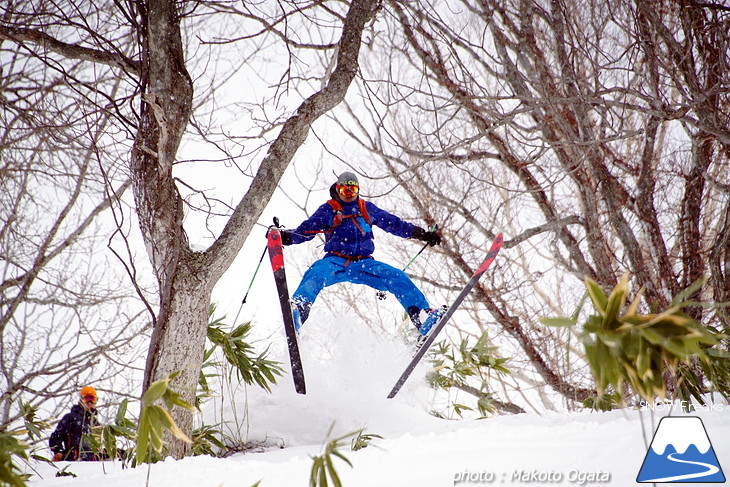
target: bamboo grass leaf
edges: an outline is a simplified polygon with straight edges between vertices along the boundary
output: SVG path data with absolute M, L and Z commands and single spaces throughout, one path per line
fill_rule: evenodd
M 607 304 L 607 298 L 605 294 L 595 280 L 585 277 L 585 284 L 590 298 L 594 306 L 599 312 L 604 317 Z

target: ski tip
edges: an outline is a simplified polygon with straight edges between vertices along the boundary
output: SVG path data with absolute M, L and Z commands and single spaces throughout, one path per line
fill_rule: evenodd
M 485 272 L 495 258 L 499 252 L 502 246 L 503 240 L 503 234 L 499 233 L 495 238 L 489 251 L 484 261 L 480 267 L 475 271 L 474 276 L 480 275 L 481 273 Z

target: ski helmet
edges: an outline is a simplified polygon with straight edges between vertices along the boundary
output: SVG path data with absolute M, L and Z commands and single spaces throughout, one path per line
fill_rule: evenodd
M 359 192 L 359 184 L 357 176 L 351 172 L 343 172 L 339 177 L 335 185 L 336 190 L 339 195 L 347 201 L 357 196 Z
M 339 177 L 337 181 L 337 185 L 342 186 L 359 186 L 358 176 L 351 172 L 347 171 L 342 173 Z

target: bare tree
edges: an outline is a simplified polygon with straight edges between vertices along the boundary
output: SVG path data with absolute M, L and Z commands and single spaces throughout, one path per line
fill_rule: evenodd
M 638 287 L 646 284 L 645 309 L 663 309 L 678 292 L 706 274 L 711 278 L 695 298 L 707 304 L 692 311 L 704 324 L 728 330 L 728 254 L 730 122 L 729 85 L 730 12 L 719 4 L 691 2 L 603 2 L 467 0 L 451 2 L 388 2 L 383 17 L 389 24 L 374 50 L 390 54 L 391 65 L 366 64 L 362 94 L 369 100 L 372 117 L 342 122 L 357 143 L 379 158 L 377 164 L 363 165 L 363 171 L 375 180 L 398 181 L 399 188 L 381 184 L 382 194 L 393 194 L 412 203 L 423 222 L 440 224 L 446 239 L 441 251 L 444 260 L 413 271 L 432 284 L 463 281 L 496 231 L 507 232 L 505 248 L 491 280 L 480 283 L 475 293 L 474 320 L 512 357 L 512 366 L 532 374 L 569 401 L 586 399 L 593 389 L 585 370 L 568 360 L 579 358 L 564 331 L 547 330 L 536 321 L 540 316 L 573 313 L 582 293 L 580 281 L 587 275 L 610 289 L 627 269 Z
M 20 401 L 49 415 L 58 415 L 84 384 L 92 382 L 102 391 L 121 390 L 132 377 L 126 370 L 138 360 L 145 343 L 142 333 L 148 321 L 133 298 L 136 294 L 123 273 L 115 271 L 98 250 L 107 246 L 107 236 L 114 229 L 107 217 L 110 207 L 118 206 L 131 181 L 122 178 L 109 181 L 99 165 L 100 154 L 107 150 L 99 139 L 109 121 L 109 113 L 94 112 L 83 96 L 69 96 L 59 91 L 60 75 L 75 78 L 80 73 L 75 69 L 62 73 L 47 73 L 30 59 L 27 52 L 4 41 L 0 47 L 2 61 L 2 115 L 0 128 L 0 312 L 0 428 L 19 420 L 23 412 Z M 84 124 L 74 125 L 73 118 L 88 109 Z M 114 399 L 107 394 L 103 403 L 108 404 Z
M 238 8 L 231 2 L 178 2 L 171 0 L 150 0 L 121 4 L 117 2 L 70 2 L 29 6 L 19 2 L 8 6 L 0 38 L 30 52 L 45 66 L 43 75 L 55 70 L 66 73 L 77 63 L 89 64 L 84 73 L 89 79 L 61 78 L 57 82 L 88 97 L 95 97 L 97 108 L 114 114 L 112 125 L 104 134 L 120 134 L 118 142 L 123 147 L 133 140 L 128 166 L 140 228 L 158 286 L 158 303 L 153 304 L 153 328 L 145 375 L 145 384 L 179 370 L 176 384 L 183 392 L 183 398 L 192 402 L 202 360 L 212 288 L 234 259 L 277 186 L 287 166 L 305 140 L 313 123 L 342 100 L 357 72 L 359 52 L 363 31 L 374 15 L 378 3 L 374 0 L 356 0 L 348 4 L 283 2 Z M 251 52 L 261 50 L 261 43 L 280 44 L 289 54 L 275 97 L 292 96 L 294 89 L 309 93 L 295 96 L 294 110 L 264 122 L 264 135 L 278 128 L 278 134 L 269 141 L 259 135 L 258 146 L 268 148 L 261 161 L 248 160 L 248 192 L 225 216 L 226 222 L 207 251 L 193 251 L 184 229 L 185 203 L 173 171 L 185 133 L 193 127 L 210 143 L 214 135 L 197 119 L 193 119 L 196 83 L 189 71 L 189 65 L 201 67 L 211 54 L 203 47 L 246 41 L 256 46 Z M 297 63 L 296 50 L 327 50 L 327 63 L 317 75 L 306 74 L 303 82 L 292 70 Z M 124 80 L 122 93 L 114 94 L 94 77 L 97 66 Z M 191 414 L 178 409 L 172 413 L 185 432 L 191 432 Z M 250 33 L 234 38 L 228 29 L 237 22 L 250 29 Z M 186 445 L 177 441 L 169 452 L 178 458 L 186 453 Z M 199 42 L 199 29 L 209 26 L 212 38 Z M 193 62 L 187 49 L 195 44 L 198 50 Z M 204 87 L 216 86 L 217 78 Z M 263 67 L 251 66 L 252 73 Z M 312 90 L 314 80 L 320 85 Z

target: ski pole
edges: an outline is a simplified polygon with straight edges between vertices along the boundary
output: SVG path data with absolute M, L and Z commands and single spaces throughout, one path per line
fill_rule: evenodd
M 245 304 L 247 299 L 248 294 L 249 294 L 253 284 L 255 278 L 258 272 L 263 260 L 267 250 L 267 248 L 265 248 L 262 254 L 254 273 L 246 293 L 242 301 L 242 304 Z
M 423 246 L 418 252 L 406 265 L 402 270 L 405 271 L 424 251 L 430 244 L 428 242 L 423 245 Z M 438 228 L 436 224 L 434 224 L 429 231 L 434 232 L 435 232 Z
M 424 251 L 430 244 L 427 241 L 422 247 L 414 256 L 405 266 L 402 270 L 405 271 Z M 383 300 L 386 298 L 386 293 L 383 291 L 378 291 L 377 294 L 378 299 Z M 436 231 L 438 227 L 435 223 L 431 228 L 430 231 Z
M 243 306 L 246 302 L 248 296 L 252 287 L 257 274 L 259 270 L 265 255 L 267 251 L 267 247 L 265 247 L 257 266 L 251 280 L 238 311 L 233 323 L 235 327 L 237 321 Z

